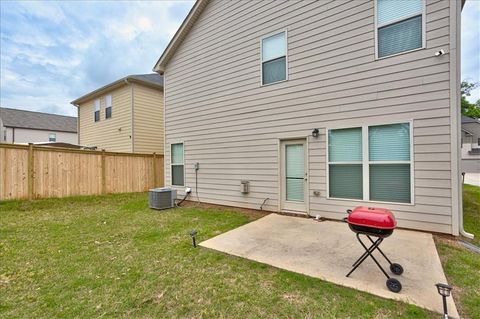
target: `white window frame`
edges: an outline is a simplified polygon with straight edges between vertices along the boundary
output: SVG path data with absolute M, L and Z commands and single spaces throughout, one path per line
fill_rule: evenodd
M 55 142 L 56 142 L 56 133 L 49 133 L 49 142 Z M 52 135 L 54 139 L 55 140 L 51 141 Z
M 260 42 L 260 85 L 263 86 L 267 86 L 288 81 L 289 77 L 289 71 L 288 73 L 289 68 L 288 57 L 288 30 L 286 29 L 285 29 L 273 32 L 261 37 Z M 263 63 L 266 62 L 280 58 L 278 57 L 274 59 L 267 60 L 263 61 L 263 40 L 270 37 L 280 34 L 281 33 L 285 33 L 285 66 L 286 76 L 284 80 L 277 81 L 271 83 L 263 84 Z
M 96 98 L 93 103 L 94 115 L 94 122 L 97 123 L 95 122 L 100 122 L 101 118 L 101 103 L 100 98 Z M 98 121 L 95 120 L 95 115 L 98 110 L 99 114 L 99 118 Z
M 112 107 L 113 102 L 112 101 L 112 96 L 113 95 L 109 94 L 104 97 L 105 105 L 105 119 L 111 119 L 112 117 L 112 111 L 110 113 L 110 117 L 107 118 L 107 110 L 110 106 L 111 111 L 113 108 Z M 107 102 L 108 100 L 110 103 L 109 105 Z
M 185 159 L 185 144 L 182 140 L 178 142 L 174 142 L 170 143 L 170 182 L 171 186 L 181 187 L 185 187 L 186 182 Z M 183 165 L 183 185 L 177 185 L 173 184 L 173 166 L 180 166 L 178 165 Z M 183 161 L 182 163 L 173 163 L 172 160 L 173 155 L 172 150 L 172 146 L 177 144 L 181 144 L 183 145 L 182 149 L 183 153 L 182 155 Z
M 326 128 L 326 190 L 327 188 L 326 198 L 330 200 L 356 201 L 360 202 L 393 204 L 398 205 L 406 205 L 411 206 L 415 204 L 414 181 L 414 157 L 413 153 L 414 149 L 413 144 L 413 120 L 406 120 L 404 121 L 399 121 L 375 123 L 371 123 L 367 125 L 355 126 L 334 126 Z M 399 202 L 381 201 L 370 200 L 369 185 L 370 185 L 369 170 L 370 164 L 410 164 L 410 203 Z M 410 161 L 370 161 L 369 156 L 369 127 L 396 124 L 404 124 L 408 123 L 410 132 Z M 329 178 L 330 173 L 329 168 L 329 164 L 362 164 L 363 198 L 359 199 L 352 198 L 352 199 L 334 197 L 330 197 Z M 354 128 L 358 128 L 362 127 L 362 162 L 330 162 L 329 157 L 329 131 L 332 130 Z
M 419 15 L 418 13 L 409 15 L 393 21 L 387 22 L 389 23 L 378 24 L 377 1 L 379 0 L 374 0 L 374 11 L 375 37 L 374 35 L 375 41 L 375 60 L 379 60 L 396 56 L 424 49 L 426 48 L 426 0 L 421 0 L 422 2 L 422 46 L 419 48 L 417 48 L 381 57 L 378 56 L 378 29 L 390 25 L 412 18 Z

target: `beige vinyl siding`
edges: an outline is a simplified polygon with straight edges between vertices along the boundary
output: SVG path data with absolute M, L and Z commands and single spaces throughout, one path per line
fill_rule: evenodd
M 374 38 L 374 2 L 370 0 L 342 1 L 227 1 L 211 0 L 166 67 L 165 113 L 166 136 L 165 173 L 167 186 L 170 182 L 170 143 L 184 141 L 186 186 L 195 186 L 194 162 L 199 162 L 198 197 L 205 202 L 258 209 L 266 198 L 265 210 L 277 211 L 279 206 L 279 139 L 308 137 L 310 214 L 339 219 L 344 217 L 346 209 L 356 205 L 364 205 L 369 202 L 326 199 L 326 130 L 330 127 L 368 125 L 413 121 L 414 205 L 376 204 L 394 210 L 400 226 L 448 233 L 452 233 L 450 106 L 450 75 L 449 54 L 436 58 L 433 53 L 441 49 L 451 53 L 449 30 L 449 1 L 426 0 L 426 49 L 376 60 Z M 288 29 L 288 81 L 261 87 L 260 40 L 263 36 Z M 250 194 L 240 194 L 240 180 L 250 180 Z M 313 128 L 320 129 L 319 139 L 311 138 Z M 320 197 L 312 194 L 320 190 Z
M 135 83 L 133 93 L 134 91 L 134 152 L 143 153 L 151 153 L 164 154 L 163 110 L 163 91 L 158 88 L 154 88 Z
M 99 96 L 101 105 L 100 110 L 100 121 L 94 122 L 94 102 L 97 97 L 83 103 L 79 107 L 79 120 L 80 144 L 88 146 L 96 146 L 100 149 L 106 149 L 107 151 L 128 152 L 132 152 L 131 103 L 131 86 L 126 84 L 105 93 Z M 105 95 L 112 94 L 112 117 L 105 120 Z

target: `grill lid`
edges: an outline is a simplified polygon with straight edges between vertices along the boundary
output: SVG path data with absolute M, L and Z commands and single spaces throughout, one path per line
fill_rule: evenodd
M 396 221 L 394 216 L 390 210 L 382 208 L 376 208 L 363 206 L 359 206 L 352 211 L 347 218 L 347 222 L 352 225 L 363 226 L 375 228 L 380 229 L 394 229 L 396 226 Z

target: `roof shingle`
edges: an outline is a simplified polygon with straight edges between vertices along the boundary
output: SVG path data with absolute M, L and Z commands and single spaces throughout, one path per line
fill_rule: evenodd
M 32 129 L 48 130 L 55 131 L 72 132 L 77 133 L 77 118 L 68 116 L 37 112 L 7 108 L 0 108 L 0 117 L 2 120 L 5 127 L 25 128 Z

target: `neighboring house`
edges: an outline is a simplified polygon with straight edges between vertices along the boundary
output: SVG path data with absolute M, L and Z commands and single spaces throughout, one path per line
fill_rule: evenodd
M 104 86 L 81 97 L 72 102 L 78 109 L 79 129 L 78 144 L 116 152 L 156 153 L 163 154 L 164 142 L 163 117 L 163 78 L 157 74 L 145 74 L 143 75 L 130 75 Z
M 0 129 L 1 133 L 0 140 L 1 143 L 39 143 L 52 142 L 77 143 L 77 118 L 68 116 L 37 112 L 8 108 L 0 108 Z
M 387 207 L 395 213 L 399 226 L 458 235 L 462 224 L 460 157 L 460 28 L 461 2 L 428 0 L 397 1 L 377 0 L 290 2 L 198 0 L 153 69 L 165 77 L 165 182 L 178 190 L 183 197 L 185 186 L 198 187 L 198 199 L 203 202 L 285 212 L 301 213 L 340 220 L 346 216 L 346 210 L 359 205 Z
M 463 172 L 472 173 L 480 173 L 480 120 L 471 118 L 470 117 L 462 116 L 462 127 L 461 131 L 462 147 L 462 168 Z

